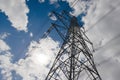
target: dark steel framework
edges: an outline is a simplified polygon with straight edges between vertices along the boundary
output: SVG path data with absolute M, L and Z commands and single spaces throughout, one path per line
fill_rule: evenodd
M 60 50 L 59 51 L 57 55 L 49 72 L 45 80 L 102 80 L 96 68 L 93 57 L 91 49 L 89 48 L 92 44 L 92 43 L 85 34 L 83 27 L 79 24 L 76 17 L 69 14 L 65 11 L 64 10 L 61 14 L 55 13 L 57 12 L 52 12 L 52 15 L 56 16 L 57 20 L 58 18 L 59 22 L 61 22 L 60 24 L 56 22 L 54 23 L 52 23 L 52 25 L 48 30 L 44 36 L 45 36 L 50 33 L 51 30 L 54 29 L 56 30 L 59 35 L 63 40 L 63 43 Z

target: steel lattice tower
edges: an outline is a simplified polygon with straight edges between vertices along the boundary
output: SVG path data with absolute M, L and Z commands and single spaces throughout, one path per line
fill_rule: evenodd
M 89 46 L 92 45 L 92 44 L 88 38 L 85 34 L 85 33 L 82 27 L 81 26 L 83 25 L 78 24 L 77 18 L 74 16 L 72 16 L 65 11 L 64 10 L 62 14 L 55 13 L 57 12 L 52 12 L 52 14 L 54 14 L 60 22 L 61 22 L 62 26 L 55 23 L 52 23 L 52 25 L 48 30 L 46 34 L 47 34 L 53 29 L 55 29 L 63 40 L 63 43 L 60 50 L 59 51 L 57 55 L 49 72 L 45 80 L 102 80 L 96 68 L 93 57 L 92 52 L 88 46 L 89 43 Z M 66 34 L 64 31 L 64 34 L 62 30 L 66 30 Z M 67 22 L 68 20 L 69 24 L 68 26 Z

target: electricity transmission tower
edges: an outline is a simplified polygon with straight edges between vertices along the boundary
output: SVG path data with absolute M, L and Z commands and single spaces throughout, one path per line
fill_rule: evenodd
M 79 24 L 76 17 L 69 14 L 68 12 L 64 11 L 60 14 L 56 12 L 52 12 L 51 16 L 52 15 L 54 15 L 57 19 L 57 20 L 54 24 L 53 22 L 51 26 L 48 30 L 44 36 L 50 33 L 51 31 L 51 30 L 55 29 L 61 38 L 62 38 L 63 42 L 62 46 L 57 55 L 49 72 L 45 79 L 46 80 L 102 80 L 96 68 L 93 57 L 92 52 L 90 48 L 92 44 L 91 42 L 85 34 L 82 23 Z

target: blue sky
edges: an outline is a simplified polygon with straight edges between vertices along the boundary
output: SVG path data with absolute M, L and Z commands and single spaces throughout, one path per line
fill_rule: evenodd
M 64 1 L 61 1 L 55 2 L 52 4 L 50 4 L 50 1 L 46 0 L 45 2 L 41 3 L 37 0 L 29 0 L 31 1 L 26 1 L 26 5 L 27 5 L 29 9 L 29 13 L 27 13 L 29 23 L 27 24 L 28 32 L 20 31 L 19 31 L 12 27 L 11 22 L 9 21 L 7 16 L 2 12 L 0 14 L 0 18 L 1 16 L 0 21 L 1 21 L 0 24 L 1 26 L 0 33 L 4 33 L 5 32 L 10 33 L 9 37 L 6 40 L 6 41 L 11 48 L 11 52 L 15 54 L 14 55 L 13 62 L 20 59 L 20 58 L 24 57 L 27 50 L 27 48 L 31 41 L 34 40 L 36 41 L 39 40 L 40 37 L 42 37 L 43 33 L 49 28 L 52 22 L 55 22 L 51 20 L 48 15 L 51 11 L 62 12 L 62 10 L 65 10 L 69 12 L 71 12 L 74 10 L 69 6 L 68 2 Z M 54 36 L 54 31 L 52 35 L 51 33 L 52 38 L 53 36 L 55 40 L 60 40 L 58 39 L 59 37 L 55 35 Z M 33 35 L 33 37 L 30 37 L 30 33 L 34 34 Z M 82 15 L 78 16 L 79 20 L 82 16 L 81 16 Z M 83 15 L 85 13 L 81 14 Z M 55 34 L 57 34 L 56 32 Z M 13 45 L 14 44 L 16 45 Z
M 49 70 L 48 65 L 53 62 L 54 58 L 60 47 L 60 38 L 55 31 L 52 32 L 48 38 L 42 39 L 41 38 L 45 31 L 49 28 L 51 23 L 55 21 L 53 19 L 52 21 L 48 15 L 53 9 L 57 12 L 61 12 L 63 9 L 66 10 L 78 18 L 78 22 L 80 23 L 82 18 L 86 32 L 87 35 L 93 43 L 96 51 L 94 54 L 95 62 L 95 63 L 100 65 L 97 67 L 103 79 L 104 80 L 119 80 L 120 78 L 118 74 L 120 74 L 120 54 L 119 56 L 120 48 L 120 42 L 119 44 L 120 36 L 120 26 L 119 28 L 120 22 L 120 11 L 119 0 L 114 0 L 116 1 L 111 0 L 62 0 L 8 0 L 0 0 L 0 80 L 43 80 Z M 75 5 L 70 5 L 75 1 Z
M 27 1 L 26 3 L 30 11 L 29 12 L 28 14 L 27 12 L 28 20 L 29 22 L 27 28 L 28 26 L 28 32 L 20 31 L 19 31 L 12 27 L 10 21 L 9 21 L 7 16 L 2 12 L 0 12 L 0 26 L 1 24 L 0 34 L 5 32 L 10 33 L 10 35 L 6 40 L 6 41 L 9 45 L 11 48 L 11 52 L 15 54 L 14 55 L 15 61 L 19 59 L 24 56 L 26 55 L 24 55 L 25 53 L 27 48 L 30 43 L 31 40 L 35 40 L 37 41 L 50 26 L 51 22 L 55 22 L 51 20 L 50 19 L 48 15 L 52 10 L 61 11 L 64 9 L 70 9 L 69 4 L 67 2 L 63 1 L 63 2 L 61 1 L 57 3 L 52 4 L 51 5 L 49 1 L 45 1 L 44 3 L 41 3 L 37 0 L 29 0 L 31 1 Z M 31 33 L 35 36 L 31 37 L 30 37 L 30 33 Z M 59 5 L 61 6 L 57 8 L 57 7 L 55 6 Z

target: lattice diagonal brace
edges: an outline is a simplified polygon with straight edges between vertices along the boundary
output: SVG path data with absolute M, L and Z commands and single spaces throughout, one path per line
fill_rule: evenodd
M 102 80 L 96 68 L 94 61 L 93 56 L 88 46 L 88 43 L 92 44 L 91 43 L 88 38 L 85 34 L 83 30 L 79 27 L 79 25 L 77 21 L 77 18 L 73 16 L 71 19 L 69 29 L 68 27 L 67 33 L 64 39 L 65 39 L 61 47 L 61 48 L 58 53 L 50 70 L 45 80 Z M 60 33 L 57 28 L 55 24 L 53 24 L 53 25 L 58 32 L 59 33 Z

